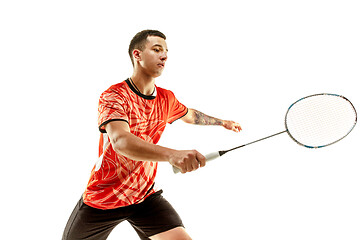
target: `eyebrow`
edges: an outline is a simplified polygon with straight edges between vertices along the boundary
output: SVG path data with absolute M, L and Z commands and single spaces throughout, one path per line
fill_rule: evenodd
M 154 44 L 153 47 L 161 47 L 163 50 L 164 48 L 162 45 L 158 44 Z M 165 50 L 168 52 L 168 49 Z

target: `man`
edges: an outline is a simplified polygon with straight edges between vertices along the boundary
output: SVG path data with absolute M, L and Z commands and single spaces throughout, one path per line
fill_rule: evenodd
M 101 95 L 99 103 L 99 114 L 98 123 L 101 134 L 99 152 L 100 157 L 92 171 L 88 186 L 69 219 L 63 235 L 63 240 L 88 239 L 100 240 L 106 239 L 114 227 L 126 219 L 133 227 L 141 239 L 159 239 L 180 240 L 191 239 L 185 230 L 179 216 L 169 203 L 161 195 L 162 191 L 157 190 L 154 183 L 158 162 L 167 162 L 180 169 L 182 173 L 191 172 L 205 165 L 205 157 L 196 150 L 176 150 L 155 145 L 159 140 L 166 124 L 181 118 L 185 123 L 204 125 L 219 125 L 236 132 L 241 130 L 240 124 L 230 121 L 226 121 L 208 116 L 196 110 L 187 108 L 177 100 L 172 92 L 155 86 L 155 79 L 162 74 L 167 58 L 167 48 L 165 35 L 155 30 L 145 30 L 135 35 L 129 46 L 129 54 L 134 68 L 132 76 L 123 82 L 112 86 Z

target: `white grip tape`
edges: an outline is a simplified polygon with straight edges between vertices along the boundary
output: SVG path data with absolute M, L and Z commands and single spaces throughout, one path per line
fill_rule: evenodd
M 206 155 L 205 156 L 207 162 L 215 159 L 219 157 L 220 157 L 220 155 L 218 151 L 216 152 L 210 153 Z
M 219 152 L 212 152 L 214 153 L 210 153 L 206 155 L 205 156 L 207 162 L 215 159 L 219 157 L 220 157 L 220 156 Z M 174 166 L 173 167 L 173 171 L 175 174 L 180 172 L 180 169 Z

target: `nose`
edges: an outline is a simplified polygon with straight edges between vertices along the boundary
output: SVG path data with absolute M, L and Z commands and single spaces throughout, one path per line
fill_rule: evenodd
M 160 58 L 162 61 L 166 61 L 168 57 L 167 58 L 167 53 L 168 52 L 164 51 L 161 56 Z

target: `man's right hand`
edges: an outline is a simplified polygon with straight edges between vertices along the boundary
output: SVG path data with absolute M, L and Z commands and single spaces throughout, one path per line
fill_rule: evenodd
M 179 150 L 181 151 L 176 151 L 171 157 L 169 161 L 169 163 L 179 169 L 180 169 L 181 173 L 184 173 L 193 171 L 199 168 L 200 167 L 204 167 L 206 163 L 206 159 L 202 154 L 195 150 Z

